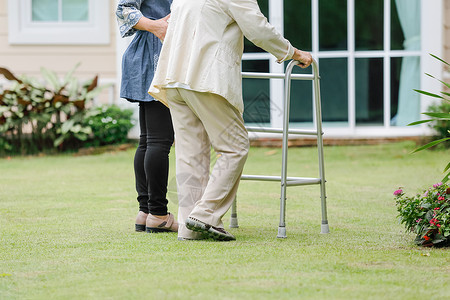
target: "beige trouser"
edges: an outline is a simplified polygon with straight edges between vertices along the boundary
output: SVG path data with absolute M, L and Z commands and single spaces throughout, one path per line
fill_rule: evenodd
M 185 89 L 171 88 L 166 91 L 175 133 L 176 172 L 179 204 L 178 221 L 180 225 L 178 237 L 195 239 L 199 237 L 198 233 L 188 230 L 185 225 L 185 220 L 190 216 L 210 225 L 223 228 L 222 218 L 231 206 L 236 194 L 242 172 L 249 148 L 248 134 L 244 126 L 242 115 L 227 101 L 222 97 L 215 94 L 197 92 Z M 217 160 L 210 174 L 210 156 L 211 144 L 218 156 Z

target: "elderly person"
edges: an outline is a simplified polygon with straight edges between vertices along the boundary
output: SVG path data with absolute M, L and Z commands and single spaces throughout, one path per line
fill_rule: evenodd
M 230 207 L 236 194 L 249 146 L 248 136 L 242 116 L 244 107 L 242 97 L 240 68 L 243 51 L 243 34 L 256 45 L 274 55 L 279 63 L 292 58 L 299 61 L 302 67 L 308 67 L 312 61 L 311 55 L 295 48 L 270 25 L 260 10 L 256 0 L 174 0 L 171 9 L 171 16 L 156 72 L 149 91 L 151 95 L 169 107 L 172 115 L 175 134 L 176 163 L 179 201 L 178 221 L 180 225 L 178 234 L 179 240 L 208 238 L 223 241 L 235 240 L 234 236 L 223 229 L 222 217 Z M 218 158 L 210 174 L 209 164 L 210 144 L 218 154 Z
M 135 35 L 133 39 L 123 56 L 122 65 L 122 79 L 120 97 L 139 104 L 140 141 L 134 157 L 134 165 L 136 189 L 138 195 L 139 211 L 136 218 L 135 231 L 159 232 L 177 231 L 178 223 L 174 220 L 174 216 L 168 212 L 167 206 L 168 202 L 166 197 L 169 166 L 169 160 L 168 156 L 173 142 L 173 128 L 169 109 L 147 93 L 148 88 L 152 80 L 162 45 L 161 41 L 165 36 L 170 9 L 171 0 L 122 0 L 118 3 L 116 14 L 121 36 L 125 37 Z

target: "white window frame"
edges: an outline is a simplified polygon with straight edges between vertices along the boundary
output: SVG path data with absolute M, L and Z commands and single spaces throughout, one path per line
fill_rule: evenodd
M 425 75 L 424 73 L 432 74 L 438 78 L 443 77 L 442 64 L 429 55 L 429 52 L 441 57 L 443 46 L 442 34 L 443 26 L 443 4 L 442 0 L 431 1 L 427 0 L 421 0 L 421 51 L 390 50 L 390 0 L 384 0 L 384 50 L 376 51 L 355 51 L 354 36 L 355 29 L 354 14 L 355 0 L 347 0 L 347 13 L 348 49 L 343 51 L 319 51 L 319 0 L 311 0 L 312 14 L 312 55 L 318 60 L 322 58 L 347 58 L 348 64 L 348 126 L 328 126 L 325 122 L 324 129 L 326 136 L 341 137 L 383 137 L 414 136 L 432 133 L 427 125 L 407 127 L 397 126 L 391 126 L 390 121 L 390 57 L 420 56 L 421 62 L 420 89 L 438 93 L 442 88 L 439 82 Z M 376 57 L 384 59 L 384 119 L 382 125 L 374 126 L 358 126 L 355 121 L 355 59 L 362 57 L 372 58 Z M 283 26 L 283 0 L 269 0 L 269 20 L 281 33 Z M 283 65 L 279 65 L 271 55 L 266 53 L 245 53 L 242 59 L 270 59 L 270 72 L 283 72 Z M 280 83 L 275 80 L 271 80 L 270 93 L 272 103 L 278 107 L 284 107 L 279 103 L 283 98 L 283 88 L 279 88 Z M 271 108 L 271 127 L 282 127 L 282 116 Z M 421 111 L 425 111 L 433 100 L 421 94 Z M 291 127 L 296 127 L 296 123 L 291 123 Z
M 31 0 L 8 0 L 8 35 L 9 43 L 13 45 L 101 45 L 110 43 L 110 0 L 89 0 L 89 20 L 86 22 L 32 22 L 31 17 Z

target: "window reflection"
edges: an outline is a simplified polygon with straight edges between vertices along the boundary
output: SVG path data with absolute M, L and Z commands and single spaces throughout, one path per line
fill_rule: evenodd
M 325 122 L 348 122 L 348 67 L 347 58 L 328 58 L 324 59 L 320 59 L 321 93 L 323 120 Z
M 323 51 L 330 50 L 347 50 L 347 0 L 321 0 L 319 3 L 319 49 Z
M 382 125 L 384 120 L 383 115 L 383 58 L 358 58 L 355 62 L 355 97 L 356 121 L 357 125 Z
M 397 7 L 395 3 L 395 0 L 391 0 L 391 49 L 394 50 L 402 50 L 403 48 L 404 36 L 398 16 Z
M 258 47 L 249 41 L 247 40 L 249 39 L 244 38 L 244 52 L 248 53 L 255 52 L 264 52 L 264 50 Z M 257 1 L 261 11 L 266 17 L 267 18 L 269 18 L 269 10 L 268 1 L 270 0 L 259 0 Z
M 57 22 L 58 20 L 58 0 L 32 0 L 32 21 L 41 22 Z
M 312 85 L 311 81 L 297 80 L 293 80 L 291 83 L 291 99 L 290 114 L 289 118 L 290 122 L 305 123 L 312 123 L 313 119 L 313 106 L 312 89 Z M 292 74 L 311 74 L 311 68 L 305 69 L 298 67 L 294 67 Z M 285 63 L 285 69 L 288 63 Z
M 270 98 L 270 83 L 268 79 L 243 79 L 243 86 L 244 112 L 243 116 L 246 123 L 252 123 L 258 125 L 262 125 L 270 123 L 270 111 L 271 107 Z M 269 72 L 269 60 L 246 60 L 242 62 L 242 72 Z
M 383 4 L 383 0 L 355 0 L 355 46 L 356 50 L 383 50 L 383 32 L 384 28 L 383 19 L 384 11 Z
M 398 58 L 391 58 L 391 125 L 396 126 L 406 126 L 410 123 L 418 120 L 420 116 L 420 95 L 413 90 L 420 87 L 420 57 L 402 57 Z
M 284 3 L 284 36 L 291 42 L 293 46 L 306 51 L 311 51 L 312 47 L 311 18 L 311 0 L 285 0 Z

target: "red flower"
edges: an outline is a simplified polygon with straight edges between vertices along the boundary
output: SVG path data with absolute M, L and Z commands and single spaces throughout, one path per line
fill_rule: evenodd
M 425 236 L 422 237 L 427 241 L 431 239 L 431 238 L 425 235 Z
M 439 198 L 438 196 L 438 200 L 441 201 L 445 200 L 445 197 L 440 196 Z
M 432 225 L 437 225 L 435 226 L 439 225 L 438 222 L 439 221 L 435 218 L 432 219 L 428 222 Z

